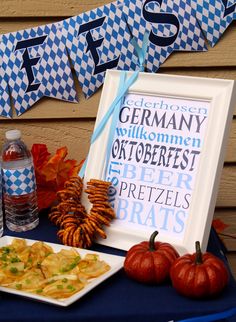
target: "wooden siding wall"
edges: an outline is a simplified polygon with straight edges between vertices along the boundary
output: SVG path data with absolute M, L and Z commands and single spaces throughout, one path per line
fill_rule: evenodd
M 85 157 L 87 153 L 97 111 L 101 90 L 89 99 L 85 100 L 76 81 L 80 101 L 78 105 L 48 98 L 43 99 L 37 103 L 27 112 L 19 117 L 14 116 L 12 120 L 0 117 L 0 142 L 2 146 L 5 131 L 14 128 L 18 128 L 22 131 L 24 139 L 29 146 L 35 143 L 46 143 L 50 152 L 55 152 L 56 148 L 66 145 L 69 149 L 69 157 L 79 160 Z M 61 1 L 57 0 L 48 1 L 44 0 L 1 0 L 0 21 L 0 34 L 6 33 L 59 21 L 71 16 L 77 15 L 110 2 L 106 0 L 65 0 Z M 209 47 L 208 52 L 177 52 L 172 54 L 162 66 L 159 72 L 162 73 L 219 78 L 230 79 L 236 79 L 236 22 L 233 22 L 213 49 Z M 228 143 L 226 156 L 216 205 L 215 218 L 222 218 L 224 222 L 230 225 L 226 232 L 236 234 L 236 106 Z M 229 250 L 236 250 L 236 241 L 228 237 L 226 244 Z M 204 177 L 201 182 L 204 186 Z

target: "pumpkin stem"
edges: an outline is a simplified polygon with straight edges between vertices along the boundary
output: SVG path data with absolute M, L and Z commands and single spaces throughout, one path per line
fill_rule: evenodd
M 202 254 L 201 250 L 200 243 L 199 241 L 196 241 L 195 245 L 196 251 L 195 264 L 202 264 L 203 262 L 202 258 Z
M 150 251 L 154 251 L 156 250 L 155 247 L 155 238 L 158 234 L 158 231 L 154 231 L 150 237 L 149 244 L 149 249 Z

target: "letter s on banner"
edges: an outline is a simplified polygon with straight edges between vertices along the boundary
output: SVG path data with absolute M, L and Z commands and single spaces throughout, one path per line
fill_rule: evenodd
M 153 33 L 153 31 L 150 32 L 149 40 L 154 44 L 161 47 L 169 46 L 174 43 L 178 35 L 179 31 L 179 26 L 180 26 L 178 18 L 173 14 L 167 13 L 151 12 L 147 10 L 147 6 L 149 3 L 153 3 L 153 0 L 146 0 L 143 6 L 143 15 L 146 21 L 150 22 L 151 23 L 163 24 L 174 25 L 176 28 L 176 32 L 173 36 L 165 37 L 166 36 L 161 37 Z M 163 0 L 155 0 L 161 8 L 162 1 Z

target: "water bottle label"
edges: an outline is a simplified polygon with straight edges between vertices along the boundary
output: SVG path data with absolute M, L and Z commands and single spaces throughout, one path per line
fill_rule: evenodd
M 28 167 L 21 168 L 15 169 L 2 169 L 3 171 L 3 184 L 4 192 L 9 195 L 13 196 L 17 196 L 27 194 L 35 191 L 36 189 L 36 181 L 35 176 L 34 169 L 33 165 Z

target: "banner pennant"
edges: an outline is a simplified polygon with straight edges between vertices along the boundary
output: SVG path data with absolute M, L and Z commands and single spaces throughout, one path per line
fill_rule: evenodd
M 197 18 L 205 36 L 211 47 L 214 47 L 217 42 L 233 20 L 236 20 L 236 4 L 235 0 L 192 0 L 192 4 L 197 13 Z
M 17 115 L 21 115 L 42 97 L 46 96 L 73 102 L 77 102 L 77 97 L 67 52 L 63 41 L 59 23 L 57 23 L 33 28 L 3 35 L 2 40 L 1 47 L 3 51 L 3 67 L 8 77 L 8 82 L 11 95 Z
M 83 92 L 86 98 L 90 97 L 103 83 L 106 69 L 136 70 L 138 67 L 138 59 L 133 46 L 130 42 L 131 38 L 130 34 L 127 28 L 127 24 L 123 18 L 123 4 L 120 1 L 111 3 L 63 21 L 64 25 L 63 33 L 66 40 L 66 44 L 72 64 L 74 68 Z
M 0 48 L 0 116 L 11 118 L 12 116 L 12 111 L 10 101 L 9 91 L 8 89 L 7 76 L 5 71 L 2 65 L 2 60 L 3 54 Z
M 189 0 L 178 0 L 174 1 L 170 0 L 159 0 L 155 1 L 149 0 L 126 0 L 123 10 L 132 33 L 141 47 L 141 45 L 145 32 L 150 31 L 149 39 L 150 43 L 146 60 L 146 69 L 151 72 L 156 72 L 160 66 L 169 56 L 174 51 L 203 51 L 207 50 L 204 38 L 196 18 L 196 11 L 193 9 Z

